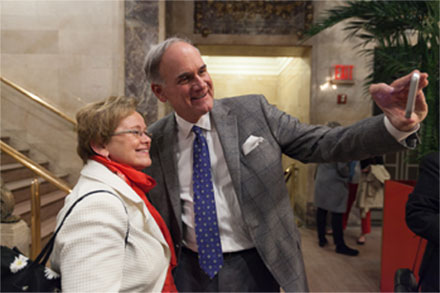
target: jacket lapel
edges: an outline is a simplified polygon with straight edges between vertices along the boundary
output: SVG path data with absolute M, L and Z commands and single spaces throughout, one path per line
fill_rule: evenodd
M 166 187 L 169 192 L 171 205 L 174 213 L 177 219 L 181 219 L 181 207 L 179 190 L 179 186 L 177 164 L 175 148 L 177 144 L 177 135 L 176 130 L 177 126 L 175 120 L 174 115 L 170 115 L 166 125 L 160 135 L 154 137 L 155 142 L 158 146 L 161 168 L 163 171 L 163 175 Z M 182 227 L 180 223 L 180 229 L 182 232 Z
M 239 140 L 238 133 L 237 117 L 221 104 L 215 100 L 213 110 L 212 108 L 211 115 L 212 121 L 215 125 L 222 147 L 224 155 L 232 181 L 236 193 L 239 198 L 241 198 L 240 158 Z

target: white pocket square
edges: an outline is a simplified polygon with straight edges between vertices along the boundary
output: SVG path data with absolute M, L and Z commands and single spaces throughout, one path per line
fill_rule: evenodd
M 248 154 L 256 148 L 260 143 L 264 141 L 264 138 L 260 137 L 255 137 L 257 136 L 250 135 L 247 139 L 242 146 L 242 148 L 244 155 L 246 155 Z

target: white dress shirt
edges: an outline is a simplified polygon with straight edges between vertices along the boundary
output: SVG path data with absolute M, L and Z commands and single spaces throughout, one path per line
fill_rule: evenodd
M 191 131 L 194 124 L 202 129 L 208 145 L 211 164 L 211 169 L 215 199 L 222 249 L 224 253 L 238 251 L 254 247 L 252 240 L 243 220 L 237 197 L 232 184 L 232 180 L 225 160 L 218 134 L 210 120 L 209 112 L 199 119 L 196 124 L 189 123 L 182 118 L 175 114 L 178 127 L 177 162 L 180 191 L 180 195 L 183 207 L 182 216 L 184 231 L 183 241 L 186 247 L 197 252 L 197 248 L 194 219 L 193 183 L 192 178 L 193 154 L 193 143 L 196 135 Z

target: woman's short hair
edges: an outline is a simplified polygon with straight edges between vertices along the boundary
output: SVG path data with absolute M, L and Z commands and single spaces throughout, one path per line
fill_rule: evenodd
M 176 37 L 171 37 L 158 44 L 152 46 L 146 56 L 144 64 L 144 71 L 146 75 L 147 81 L 151 83 L 155 83 L 159 84 L 163 82 L 159 71 L 160 67 L 160 63 L 165 52 L 172 44 L 180 42 L 189 43 L 187 44 L 194 45 L 187 39 Z
M 131 97 L 119 96 L 112 96 L 102 101 L 101 101 L 88 104 L 79 110 L 76 115 L 77 127 L 77 152 L 85 164 L 91 156 L 95 155 L 95 153 L 90 146 L 92 142 L 98 145 L 104 146 L 109 142 L 114 132 L 122 120 L 135 112 L 138 101 Z

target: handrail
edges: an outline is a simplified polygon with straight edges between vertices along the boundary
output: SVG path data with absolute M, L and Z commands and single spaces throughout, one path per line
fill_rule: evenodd
M 285 181 L 287 184 L 287 182 L 295 171 L 298 171 L 298 168 L 297 168 L 295 163 L 290 164 L 284 171 L 284 175 Z
M 41 209 L 40 190 L 40 186 L 39 182 L 37 178 L 32 180 L 31 189 L 31 255 L 31 259 L 35 260 L 35 259 L 41 250 L 41 220 L 40 213 Z
M 49 182 L 53 184 L 58 188 L 66 192 L 70 193 L 71 189 L 66 182 L 59 178 L 51 172 L 42 166 L 28 158 L 7 144 L 0 140 L 1 151 L 3 151 L 12 157 L 20 163 L 32 171 L 37 175 L 43 178 Z
M 32 93 L 20 86 L 9 80 L 5 78 L 0 76 L 0 80 L 6 84 L 13 88 L 27 97 L 53 112 L 62 118 L 66 120 L 76 126 L 76 121 L 60 110 L 46 102 L 45 100 L 38 96 Z

